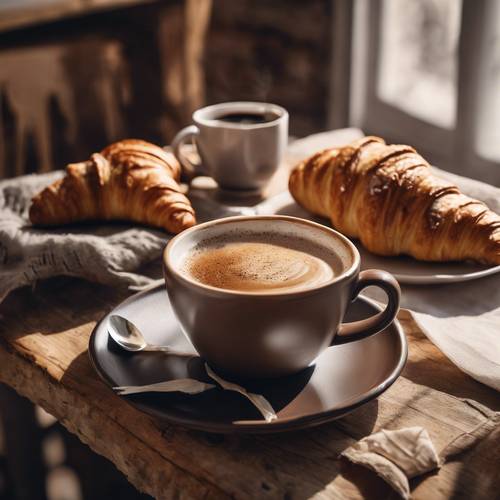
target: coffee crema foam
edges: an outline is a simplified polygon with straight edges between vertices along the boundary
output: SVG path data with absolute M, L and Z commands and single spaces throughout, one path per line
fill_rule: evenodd
M 255 235 L 257 236 L 226 241 L 220 237 L 208 240 L 194 249 L 186 259 L 183 268 L 184 272 L 200 283 L 218 288 L 238 291 L 261 292 L 284 291 L 311 288 L 326 283 L 341 272 L 342 265 L 339 259 L 309 242 L 292 237 L 278 238 L 274 235 Z

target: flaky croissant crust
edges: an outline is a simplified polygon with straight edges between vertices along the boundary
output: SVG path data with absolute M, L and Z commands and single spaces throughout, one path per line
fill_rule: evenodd
M 333 227 L 350 237 L 358 238 L 367 249 L 376 254 L 390 256 L 405 254 L 425 261 L 473 260 L 488 264 L 500 264 L 500 217 L 489 209 L 485 204 L 462 194 L 456 186 L 433 175 L 429 165 L 412 147 L 404 145 L 388 145 L 379 137 L 366 137 L 344 147 L 324 150 L 307 159 L 295 167 L 289 179 L 289 190 L 298 203 L 311 212 L 331 219 Z
M 174 156 L 159 147 L 144 141 L 129 139 L 112 144 L 99 153 L 94 153 L 88 161 L 67 165 L 65 177 L 53 183 L 33 198 L 29 214 L 31 222 L 36 225 L 58 225 L 87 220 L 129 220 L 162 228 L 169 232 L 177 233 L 195 224 L 194 210 L 185 195 L 180 192 L 180 187 L 177 181 L 180 176 L 180 166 Z

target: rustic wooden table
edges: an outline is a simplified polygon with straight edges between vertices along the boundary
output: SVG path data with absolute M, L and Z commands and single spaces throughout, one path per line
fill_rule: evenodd
M 412 480 L 412 497 L 418 499 L 464 498 L 485 499 L 499 498 L 500 480 L 500 394 L 459 371 L 424 335 L 406 311 L 401 311 L 399 317 L 409 343 L 409 358 L 402 375 L 387 392 L 341 419 L 312 429 L 281 434 L 253 436 L 217 435 L 188 430 L 159 422 L 135 409 L 117 396 L 100 379 L 91 366 L 87 352 L 89 336 L 97 321 L 131 293 L 71 278 L 54 278 L 38 284 L 35 290 L 26 288 L 12 292 L 0 306 L 0 380 L 45 409 L 95 451 L 111 460 L 136 488 L 157 498 L 283 498 L 287 499 L 324 498 L 397 498 L 396 494 L 374 473 L 338 458 L 344 449 L 363 437 L 383 428 L 394 429 L 417 425 L 427 429 L 439 453 L 452 442 L 460 452 L 450 457 L 439 471 Z M 280 192 L 287 186 L 288 167 L 281 168 L 266 190 L 266 197 Z M 209 194 L 213 184 L 204 177 L 195 183 Z
M 0 307 L 0 380 L 48 411 L 95 451 L 111 460 L 139 490 L 160 498 L 311 498 L 385 498 L 391 495 L 389 488 L 373 473 L 339 459 L 339 453 L 358 439 L 379 429 L 418 425 L 426 427 L 439 451 L 458 436 L 461 443 L 474 442 L 473 446 L 452 458 L 438 471 L 412 481 L 413 498 L 495 498 L 500 490 L 500 422 L 493 410 L 500 411 L 500 395 L 460 372 L 424 336 L 406 312 L 400 312 L 400 318 L 409 341 L 409 360 L 401 378 L 382 396 L 341 419 L 313 429 L 277 435 L 245 436 L 226 436 L 206 434 L 160 423 L 141 413 L 113 394 L 92 369 L 87 353 L 88 338 L 97 320 L 125 297 L 127 293 L 69 278 L 54 278 L 38 285 L 34 291 L 26 288 L 12 293 Z M 474 441 L 469 439 L 473 435 L 482 436 Z

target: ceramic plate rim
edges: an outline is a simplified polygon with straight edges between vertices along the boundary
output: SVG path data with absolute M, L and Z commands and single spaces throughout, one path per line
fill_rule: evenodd
M 426 284 L 435 284 L 456 283 L 469 281 L 492 275 L 500 272 L 500 265 L 496 265 L 479 271 L 468 272 L 463 274 L 454 275 L 450 274 L 429 274 L 415 275 L 396 273 L 391 273 L 400 283 L 407 284 L 425 285 Z
M 112 390 L 114 383 L 100 367 L 95 350 L 95 338 L 100 327 L 117 308 L 131 302 L 152 291 L 156 288 L 163 288 L 164 284 L 155 283 L 141 291 L 127 298 L 118 304 L 98 321 L 94 327 L 89 338 L 88 347 L 88 354 L 91 365 L 100 378 L 110 388 L 111 393 L 145 414 L 165 422 L 183 427 L 201 431 L 226 434 L 241 433 L 255 434 L 291 431 L 312 427 L 341 417 L 352 411 L 358 407 L 376 398 L 385 391 L 398 379 L 406 364 L 408 356 L 408 344 L 403 330 L 399 322 L 396 318 L 390 326 L 394 328 L 401 347 L 397 363 L 385 380 L 361 395 L 352 400 L 348 400 L 348 404 L 337 406 L 316 414 L 297 417 L 289 417 L 273 422 L 267 422 L 263 420 L 253 421 L 248 420 L 239 422 L 223 423 L 206 422 L 188 417 L 180 417 L 164 411 L 156 411 L 150 406 L 115 394 Z M 361 294 L 357 298 L 366 302 L 378 310 L 382 309 L 377 303 Z
M 361 257 L 361 269 L 376 268 L 384 270 L 392 274 L 401 284 L 418 285 L 429 285 L 440 284 L 459 283 L 481 278 L 500 273 L 500 265 L 481 265 L 477 262 L 476 265 L 482 268 L 470 269 L 470 263 L 449 261 L 438 262 L 432 262 L 422 261 L 408 255 L 388 256 L 377 255 L 366 248 L 359 239 L 353 238 L 349 238 L 356 247 Z M 422 269 L 418 268 L 423 264 L 430 266 L 436 266 L 436 270 Z M 448 265 L 452 265 L 455 269 L 451 272 L 445 268 Z M 406 271 L 410 269 L 414 272 L 410 274 Z M 455 271 L 458 266 L 458 273 Z M 397 266 L 397 270 L 393 268 Z

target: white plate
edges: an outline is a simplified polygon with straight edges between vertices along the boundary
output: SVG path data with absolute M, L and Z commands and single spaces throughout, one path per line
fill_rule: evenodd
M 465 262 L 425 262 L 416 260 L 413 258 L 404 256 L 396 257 L 385 257 L 374 255 L 363 247 L 359 241 L 354 242 L 360 253 L 362 269 L 376 268 L 385 270 L 391 273 L 400 283 L 421 285 L 426 284 L 438 284 L 462 282 L 480 278 L 500 272 L 500 265 L 496 266 L 488 266 Z

